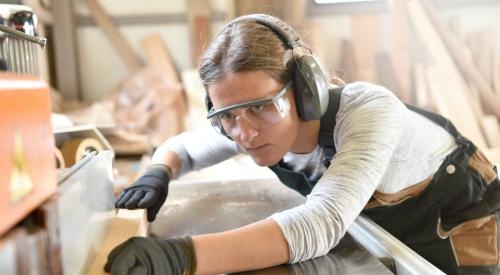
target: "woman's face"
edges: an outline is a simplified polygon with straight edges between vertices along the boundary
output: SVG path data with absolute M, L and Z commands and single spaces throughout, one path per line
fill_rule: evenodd
M 285 95 L 290 104 L 290 109 L 287 115 L 276 121 L 271 122 L 257 121 L 247 114 L 249 110 L 243 109 L 232 110 L 231 115 L 237 116 L 236 123 L 237 130 L 230 135 L 232 139 L 238 143 L 253 159 L 255 163 L 261 166 L 268 166 L 276 164 L 291 147 L 295 140 L 298 132 L 299 124 L 299 120 L 296 109 L 292 88 L 291 86 Z M 263 99 L 271 97 L 278 93 L 286 85 L 277 81 L 273 78 L 263 72 L 244 72 L 228 75 L 221 80 L 208 86 L 208 92 L 215 110 L 218 110 L 225 107 L 246 102 L 253 100 Z

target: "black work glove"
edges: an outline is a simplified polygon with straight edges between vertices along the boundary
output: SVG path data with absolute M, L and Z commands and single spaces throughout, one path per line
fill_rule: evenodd
M 167 198 L 168 192 L 168 186 L 171 176 L 171 171 L 168 166 L 161 164 L 155 164 L 148 167 L 143 175 L 139 178 L 129 187 L 123 190 L 123 191 L 115 202 L 115 208 L 125 208 L 130 209 L 143 208 L 147 208 L 147 218 L 149 222 L 152 222 L 155 218 L 159 210 Z
M 152 274 L 171 275 L 179 275 L 177 274 L 189 275 L 194 274 L 196 269 L 196 259 L 195 252 L 191 237 L 187 236 L 186 237 L 163 240 L 141 237 L 133 237 L 113 249 L 108 256 L 104 271 L 109 272 L 113 275 L 131 275 L 135 274 L 146 275 Z

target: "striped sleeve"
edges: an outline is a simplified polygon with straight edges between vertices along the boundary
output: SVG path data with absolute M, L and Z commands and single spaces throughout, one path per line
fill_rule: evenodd
M 342 95 L 340 108 L 336 118 L 337 122 L 334 132 L 334 140 L 338 151 L 331 163 L 309 195 L 305 203 L 295 208 L 274 214 L 271 216 L 280 226 L 289 245 L 290 258 L 288 262 L 293 263 L 324 255 L 336 245 L 343 236 L 349 226 L 361 211 L 375 190 L 388 166 L 394 151 L 399 142 L 402 135 L 407 109 L 391 92 L 384 88 L 365 83 L 347 85 Z

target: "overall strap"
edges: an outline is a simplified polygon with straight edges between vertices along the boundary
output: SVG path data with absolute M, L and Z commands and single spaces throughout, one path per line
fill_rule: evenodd
M 329 166 L 331 160 L 336 152 L 333 140 L 333 131 L 336 123 L 335 122 L 337 112 L 339 108 L 341 94 L 343 87 L 329 89 L 329 105 L 326 112 L 321 119 L 320 132 L 318 138 L 318 143 L 324 152 L 325 158 L 325 165 Z M 283 184 L 295 190 L 304 196 L 308 196 L 316 183 L 308 179 L 306 175 L 302 172 L 295 172 L 289 169 L 282 160 L 274 165 L 269 167 L 277 176 Z
M 412 105 L 406 104 L 405 105 L 408 109 L 421 115 L 432 121 L 443 128 L 451 135 L 455 138 L 461 137 L 460 136 L 460 134 L 451 121 L 444 117 L 438 114 L 421 109 Z
M 324 115 L 320 118 L 320 130 L 318 138 L 318 145 L 322 148 L 325 158 L 325 166 L 329 166 L 332 159 L 336 152 L 336 150 L 334 142 L 333 133 L 336 123 L 336 116 L 339 109 L 341 97 L 344 86 L 329 89 L 329 103 L 328 108 Z

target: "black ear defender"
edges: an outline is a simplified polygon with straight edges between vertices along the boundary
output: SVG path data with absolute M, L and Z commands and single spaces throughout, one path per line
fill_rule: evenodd
M 292 79 L 293 81 L 293 88 L 297 109 L 300 117 L 305 121 L 320 119 L 327 109 L 329 98 L 327 78 L 318 61 L 309 48 L 305 47 L 304 43 L 296 31 L 291 28 L 288 24 L 276 17 L 264 14 L 250 14 L 239 17 L 228 23 L 228 26 L 241 22 L 255 22 L 263 25 L 269 28 L 281 38 L 292 52 L 295 63 Z M 309 53 L 305 53 L 297 57 L 293 50 L 300 47 L 308 49 Z M 213 106 L 211 101 L 207 93 L 206 100 L 207 111 L 210 111 Z

